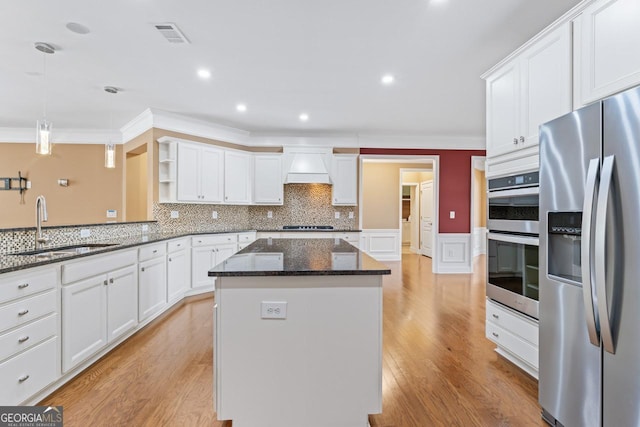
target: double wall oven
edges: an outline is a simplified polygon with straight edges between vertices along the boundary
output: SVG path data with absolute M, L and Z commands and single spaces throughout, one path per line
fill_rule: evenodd
M 538 237 L 539 195 L 539 180 L 538 171 L 519 175 L 490 179 L 488 183 L 488 214 L 487 225 L 488 229 L 487 256 L 487 296 L 492 299 L 538 320 L 538 253 L 539 241 Z

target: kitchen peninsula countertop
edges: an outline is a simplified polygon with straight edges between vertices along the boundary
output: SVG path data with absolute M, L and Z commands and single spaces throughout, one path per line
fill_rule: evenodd
M 96 241 L 92 240 L 80 241 L 72 241 L 66 244 L 59 246 L 90 244 L 111 244 L 112 246 L 98 248 L 86 253 L 70 255 L 56 255 L 44 257 L 35 255 L 12 255 L 8 253 L 0 254 L 0 274 L 41 266 L 93 255 L 101 254 L 151 243 L 178 238 L 209 234 L 217 234 L 272 231 L 288 231 L 296 232 L 299 230 L 266 230 L 244 229 L 229 229 L 227 230 L 208 230 L 177 232 L 140 234 L 140 235 L 116 237 L 109 239 Z M 335 229 L 327 231 L 340 232 L 356 232 L 361 230 L 343 230 Z M 60 246 L 51 247 L 52 251 Z
M 259 239 L 220 264 L 209 270 L 209 276 L 215 277 L 258 276 L 311 276 L 334 275 L 384 275 L 392 273 L 389 268 L 371 257 L 354 246 L 340 239 Z

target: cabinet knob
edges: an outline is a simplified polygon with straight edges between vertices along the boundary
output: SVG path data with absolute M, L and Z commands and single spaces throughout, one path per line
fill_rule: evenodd
M 525 142 L 525 138 L 524 136 L 520 136 L 519 141 L 520 143 L 524 143 Z
M 26 283 L 18 285 L 19 290 L 20 289 L 24 289 L 28 287 L 29 285 L 29 283 Z
M 30 376 L 29 375 L 25 375 L 19 378 L 18 379 L 19 382 L 22 383 L 27 380 L 28 380 Z
M 22 336 L 24 337 L 20 337 L 18 340 L 19 343 L 23 343 L 27 341 L 31 337 L 27 336 Z
M 173 259 L 169 258 L 168 261 L 171 262 L 172 260 Z
M 499 338 L 499 334 L 494 332 L 492 332 L 492 334 L 495 338 Z
M 29 313 L 29 310 L 27 309 L 23 309 L 22 311 L 18 312 L 19 317 L 20 316 L 23 316 Z
M 158 252 L 158 250 L 153 250 L 153 252 L 154 254 Z
M 110 278 L 109 281 L 109 283 L 113 284 L 114 283 L 114 279 L 112 278 Z
M 104 286 L 107 286 L 108 285 L 108 281 L 106 280 L 104 280 L 103 283 Z
M 179 243 L 175 246 L 179 247 L 182 245 Z
M 492 317 L 496 318 L 494 319 L 499 319 L 499 315 L 495 314 L 492 314 Z
M 142 266 L 141 271 L 144 272 L 145 270 L 144 266 L 143 268 Z
M 518 142 L 518 139 L 517 138 L 513 138 L 514 145 L 515 144 L 519 143 Z

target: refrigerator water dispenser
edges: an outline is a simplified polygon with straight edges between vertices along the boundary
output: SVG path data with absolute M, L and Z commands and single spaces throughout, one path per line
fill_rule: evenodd
M 581 267 L 581 240 L 582 212 L 549 212 L 548 217 L 548 269 L 549 275 L 563 280 L 580 283 L 582 282 Z

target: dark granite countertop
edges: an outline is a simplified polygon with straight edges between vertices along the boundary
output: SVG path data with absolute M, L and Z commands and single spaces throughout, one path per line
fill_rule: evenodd
M 237 253 L 222 263 L 209 270 L 209 276 L 217 277 L 256 276 L 300 276 L 323 275 L 383 275 L 392 273 L 389 268 L 371 257 L 354 246 L 341 239 L 258 239 L 253 243 Z
M 135 236 L 117 237 L 111 239 L 96 241 L 89 241 L 73 242 L 68 244 L 111 244 L 112 246 L 97 248 L 85 253 L 70 255 L 54 255 L 45 257 L 36 255 L 22 255 L 0 254 L 0 274 L 15 271 L 66 261 L 73 259 L 130 248 L 146 244 L 184 237 L 207 234 L 219 234 L 232 233 L 251 232 L 256 230 L 252 230 L 240 229 L 242 230 L 193 231 L 189 232 L 144 234 Z

